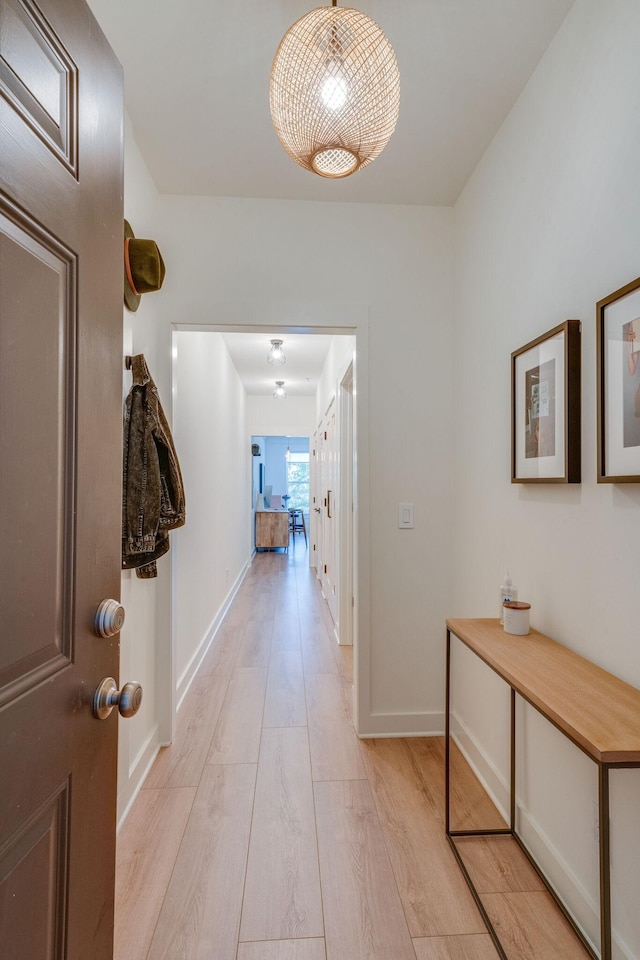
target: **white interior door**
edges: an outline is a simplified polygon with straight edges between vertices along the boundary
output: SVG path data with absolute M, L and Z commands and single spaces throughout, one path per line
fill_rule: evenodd
M 337 533 L 338 528 L 337 517 L 339 500 L 337 496 L 336 415 L 335 402 L 333 399 L 323 422 L 320 446 L 322 452 L 320 460 L 322 489 L 321 513 L 323 533 L 322 541 L 323 547 L 321 578 L 322 589 L 334 622 L 337 623 L 337 592 L 338 574 L 337 551 Z
M 321 510 L 320 505 L 321 501 L 319 459 L 319 439 L 320 427 L 313 435 L 310 451 L 310 487 L 309 510 L 309 565 L 316 570 L 316 574 L 319 578 L 319 558 L 321 554 L 319 547 L 319 541 L 321 534 Z

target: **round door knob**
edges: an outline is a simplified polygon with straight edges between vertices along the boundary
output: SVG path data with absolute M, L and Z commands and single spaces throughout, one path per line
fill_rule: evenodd
M 97 635 L 106 638 L 110 638 L 119 632 L 122 628 L 125 618 L 125 611 L 121 604 L 117 601 L 112 599 L 105 599 L 100 604 L 96 613 L 95 620 L 95 627 Z
M 132 681 L 125 684 L 119 692 L 114 679 L 109 677 L 102 680 L 94 695 L 93 711 L 96 718 L 103 719 L 109 716 L 113 708 L 117 706 L 122 717 L 129 718 L 137 713 L 141 705 L 143 692 L 140 684 Z

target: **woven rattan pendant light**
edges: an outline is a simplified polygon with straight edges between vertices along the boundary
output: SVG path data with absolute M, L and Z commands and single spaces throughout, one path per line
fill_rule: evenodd
M 333 5 L 315 8 L 292 25 L 281 41 L 272 64 L 270 84 L 270 105 L 274 128 L 285 150 L 299 165 L 324 177 L 339 178 L 350 175 L 373 161 L 382 151 L 394 132 L 399 112 L 400 81 L 396 58 L 392 46 L 375 22 L 355 9 L 337 6 L 334 0 Z

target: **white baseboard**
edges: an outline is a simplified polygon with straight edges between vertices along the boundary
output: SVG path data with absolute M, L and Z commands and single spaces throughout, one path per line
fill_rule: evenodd
M 430 713 L 371 713 L 358 734 L 361 739 L 371 738 L 436 736 L 444 734 L 444 718 L 441 711 Z
M 536 861 L 543 865 L 546 878 L 554 890 L 565 892 L 563 899 L 571 909 L 574 915 L 579 921 L 579 926 L 595 952 L 599 941 L 599 905 L 594 900 L 556 848 L 551 842 L 529 811 L 519 805 L 517 812 L 518 832 L 529 851 Z
M 499 769 L 477 741 L 469 729 L 458 719 L 456 715 L 452 713 L 451 722 L 451 734 L 461 752 L 480 781 L 493 803 L 508 824 L 510 816 L 510 789 L 508 780 Z
M 118 796 L 117 832 L 121 829 L 136 798 L 145 781 L 162 745 L 159 739 L 159 725 L 156 724 L 143 745 L 129 767 L 127 781 L 123 789 Z
M 246 560 L 238 576 L 226 596 L 222 604 L 216 613 L 197 648 L 178 681 L 176 696 L 177 709 L 178 711 L 198 671 L 200 666 L 212 643 L 242 583 L 250 565 L 250 560 Z

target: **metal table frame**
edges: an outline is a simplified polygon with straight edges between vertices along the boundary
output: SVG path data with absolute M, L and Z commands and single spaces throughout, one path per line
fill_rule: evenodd
M 478 653 L 455 634 L 453 635 L 470 650 L 510 687 L 510 825 L 502 829 L 472 830 L 452 830 L 450 823 L 450 762 L 451 650 L 451 630 L 447 627 L 446 662 L 445 748 L 445 824 L 446 836 L 494 943 L 501 960 L 508 959 L 455 842 L 457 838 L 467 837 L 510 836 L 517 841 L 590 955 L 595 960 L 612 960 L 611 921 L 610 843 L 609 788 L 609 770 L 619 768 L 637 768 L 640 764 L 631 762 L 619 762 L 607 763 L 596 760 L 548 715 L 529 699 L 491 664 L 487 663 Z M 530 853 L 516 829 L 516 693 L 529 704 L 593 761 L 598 767 L 599 847 L 600 904 L 600 957 L 594 950 Z

